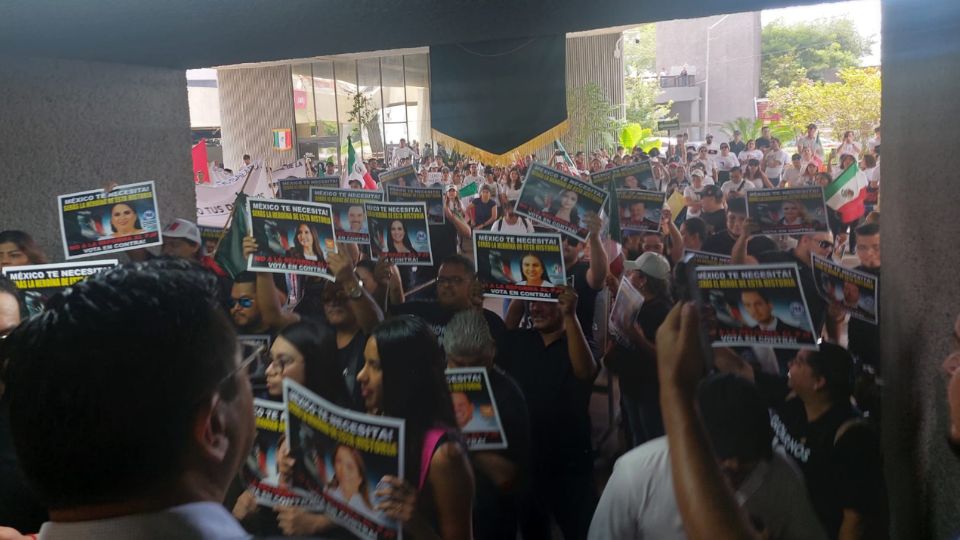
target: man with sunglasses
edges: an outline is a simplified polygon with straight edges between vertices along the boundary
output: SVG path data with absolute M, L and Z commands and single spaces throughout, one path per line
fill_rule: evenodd
M 162 259 L 123 265 L 82 281 L 52 299 L 45 314 L 21 324 L 3 343 L 2 354 L 8 363 L 9 397 L 12 438 L 24 472 L 40 497 L 49 505 L 50 520 L 40 528 L 40 539 L 142 538 L 240 539 L 249 537 L 222 504 L 227 489 L 252 446 L 255 434 L 251 387 L 238 353 L 237 336 L 218 303 L 216 277 L 187 260 Z

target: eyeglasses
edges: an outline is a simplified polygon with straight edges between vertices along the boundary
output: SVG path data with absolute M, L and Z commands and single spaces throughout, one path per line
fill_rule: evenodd
M 279 368 L 282 373 L 286 368 L 294 363 L 294 361 L 292 358 L 284 357 L 277 357 L 279 358 L 272 359 L 270 364 L 276 364 Z
M 462 276 L 439 276 L 435 279 L 438 286 L 446 284 L 453 285 L 458 285 L 462 284 L 465 280 Z
M 821 249 L 833 249 L 834 247 L 834 243 L 825 240 L 821 240 L 817 242 L 819 243 L 818 244 Z
M 227 300 L 227 307 L 231 309 L 235 307 L 238 303 L 242 308 L 249 308 L 253 306 L 254 300 L 248 297 L 242 297 L 238 299 L 231 298 Z
M 225 387 L 228 382 L 232 380 L 239 373 L 249 368 L 252 363 L 257 360 L 265 349 L 265 345 L 259 345 L 250 355 L 245 358 L 232 370 L 217 382 L 216 388 L 218 393 L 226 399 L 232 399 L 233 392 L 228 391 Z

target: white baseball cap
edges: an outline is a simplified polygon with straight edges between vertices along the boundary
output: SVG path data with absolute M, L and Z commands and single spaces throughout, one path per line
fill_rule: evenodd
M 634 261 L 624 261 L 624 269 L 628 271 L 633 271 L 638 270 L 651 277 L 662 280 L 668 279 L 671 272 L 669 263 L 665 257 L 656 253 L 650 252 L 646 252 L 641 255 Z
M 167 224 L 162 231 L 162 236 L 173 238 L 181 238 L 197 244 L 201 244 L 201 237 L 197 225 L 190 221 L 178 218 Z

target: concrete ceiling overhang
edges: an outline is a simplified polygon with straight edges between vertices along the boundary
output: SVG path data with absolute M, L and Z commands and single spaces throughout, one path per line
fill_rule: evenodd
M 814 0 L 592 0 L 232 0 L 0 0 L 0 54 L 53 57 L 147 65 L 183 69 L 357 52 L 585 31 L 650 22 L 818 3 Z

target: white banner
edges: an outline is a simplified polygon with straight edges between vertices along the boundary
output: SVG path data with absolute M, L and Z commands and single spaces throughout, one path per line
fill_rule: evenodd
M 197 205 L 197 222 L 200 226 L 224 228 L 227 224 L 237 194 L 245 184 L 244 192 L 251 197 L 274 198 L 274 193 L 270 186 L 270 175 L 265 166 L 259 161 L 244 168 L 238 173 L 224 180 L 223 184 L 199 184 L 195 185 Z M 211 172 L 212 179 L 216 181 L 218 174 Z M 249 171 L 249 179 L 246 178 Z

